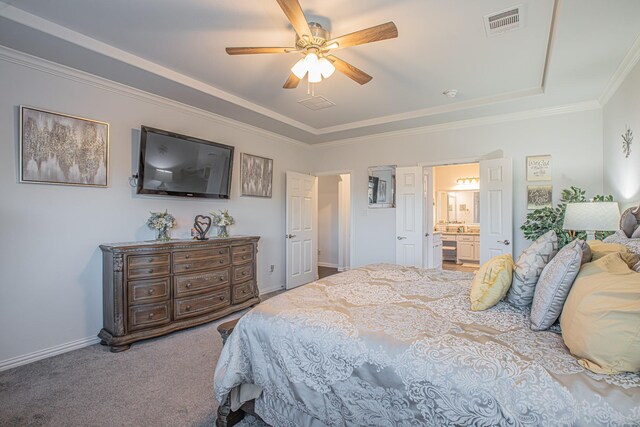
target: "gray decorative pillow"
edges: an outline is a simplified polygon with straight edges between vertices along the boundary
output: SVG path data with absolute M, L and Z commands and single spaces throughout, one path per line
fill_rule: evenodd
M 636 217 L 629 209 L 623 213 L 621 217 L 620 226 L 621 230 L 623 230 L 627 237 L 632 237 L 633 234 L 638 222 Z
M 531 312 L 531 330 L 538 331 L 548 329 L 559 317 L 567 297 L 582 264 L 584 240 L 575 240 L 560 250 L 544 269 L 536 287 Z
M 582 257 L 581 264 L 584 264 L 592 261 L 593 253 L 590 247 L 587 243 L 586 241 L 580 240 L 574 240 L 576 241 L 578 246 L 580 246 L 583 252 Z
M 640 238 L 640 226 L 638 226 L 635 230 L 631 236 L 631 238 Z
M 521 254 L 516 261 L 514 271 L 512 283 L 507 295 L 507 301 L 514 306 L 521 307 L 529 306 L 533 300 L 535 288 L 541 273 L 545 267 L 552 259 L 558 251 L 558 240 L 555 231 L 551 230 L 540 237 Z

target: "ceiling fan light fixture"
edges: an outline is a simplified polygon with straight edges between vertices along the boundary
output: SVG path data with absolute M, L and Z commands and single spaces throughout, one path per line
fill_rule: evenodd
M 317 66 L 309 69 L 308 74 L 308 82 L 311 83 L 320 83 L 322 79 L 321 73 L 319 67 Z
M 306 57 L 301 59 L 291 68 L 291 72 L 299 79 L 303 79 L 307 71 Z
M 318 63 L 321 75 L 326 79 L 330 77 L 334 72 L 335 71 L 335 67 L 330 61 L 323 57 L 321 58 L 320 58 Z

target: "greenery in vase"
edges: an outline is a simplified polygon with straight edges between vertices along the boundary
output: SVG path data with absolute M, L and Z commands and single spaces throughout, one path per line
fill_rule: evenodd
M 151 216 L 147 219 L 147 225 L 150 229 L 157 230 L 164 230 L 172 228 L 176 226 L 176 221 L 173 215 L 168 213 L 165 209 L 165 212 L 151 212 Z
M 523 232 L 526 239 L 531 240 L 535 240 L 542 235 L 551 230 L 555 231 L 558 237 L 558 244 L 560 248 L 571 242 L 575 238 L 586 239 L 586 232 L 582 231 L 572 235 L 568 231 L 563 229 L 564 218 L 566 209 L 568 203 L 574 203 L 587 202 L 585 190 L 573 186 L 562 191 L 561 200 L 557 207 L 547 207 L 535 210 L 529 213 L 524 224 L 520 227 Z M 595 202 L 609 202 L 613 201 L 613 196 L 609 195 L 596 195 L 592 200 Z M 614 233 L 600 231 L 596 233 L 596 239 L 601 240 Z
M 234 224 L 235 220 L 229 214 L 227 209 L 220 210 L 216 213 L 217 212 L 211 212 L 213 225 L 221 226 L 226 226 Z

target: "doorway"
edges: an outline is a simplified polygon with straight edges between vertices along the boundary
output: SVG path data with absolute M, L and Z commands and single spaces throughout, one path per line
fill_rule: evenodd
M 318 279 L 350 269 L 351 223 L 351 173 L 330 173 L 328 174 L 319 174 L 318 181 Z
M 424 251 L 424 267 L 437 268 L 448 270 L 472 272 L 477 270 L 479 266 L 481 249 L 480 234 L 480 163 L 467 163 L 465 164 L 447 165 L 424 168 L 424 195 L 425 205 L 424 226 L 426 231 L 423 246 L 428 249 Z

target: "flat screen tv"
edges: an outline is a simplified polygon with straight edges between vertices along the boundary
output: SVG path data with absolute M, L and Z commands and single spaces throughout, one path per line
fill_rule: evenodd
M 234 147 L 144 126 L 141 126 L 141 133 L 137 193 L 175 196 L 229 199 L 230 193 Z

